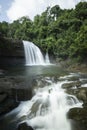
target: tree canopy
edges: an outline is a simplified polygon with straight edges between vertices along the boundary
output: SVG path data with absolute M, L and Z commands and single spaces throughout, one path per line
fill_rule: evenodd
M 38 46 L 45 52 L 48 51 L 50 54 L 63 59 L 71 58 L 75 58 L 79 61 L 82 61 L 86 59 L 87 55 L 87 2 L 81 2 L 76 5 L 75 9 L 61 9 L 58 4 L 53 7 L 48 7 L 41 15 L 37 15 L 35 16 L 33 22 L 29 17 L 25 16 L 17 20 L 13 21 L 13 23 L 4 22 L 0 22 L 0 33 L 5 37 L 16 39 L 24 40 L 28 40 L 33 42 Z

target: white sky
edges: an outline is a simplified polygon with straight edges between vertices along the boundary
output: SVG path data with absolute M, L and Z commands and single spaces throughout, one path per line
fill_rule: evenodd
M 8 0 L 9 1 L 9 5 L 10 5 L 8 9 L 6 10 L 4 11 L 6 11 L 6 15 L 10 22 L 11 21 L 15 20 L 23 16 L 29 16 L 29 18 L 33 20 L 34 16 L 38 14 L 40 14 L 44 11 L 45 11 L 48 6 L 52 6 L 51 7 L 58 4 L 62 9 L 66 8 L 67 9 L 74 8 L 77 3 L 81 1 L 82 0 Z M 8 3 L 5 3 L 7 0 L 0 0 L 2 3 L 3 1 L 6 8 L 6 4 Z M 2 10 L 1 7 L 0 5 L 0 10 Z M 84 0 L 86 1 L 87 1 L 87 0 Z

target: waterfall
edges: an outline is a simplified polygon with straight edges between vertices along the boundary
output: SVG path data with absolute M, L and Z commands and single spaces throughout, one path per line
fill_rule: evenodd
M 50 64 L 50 61 L 49 56 L 47 51 L 46 54 L 45 59 L 46 63 Z
M 24 49 L 25 53 L 26 65 L 46 65 L 47 64 L 39 48 L 31 42 L 27 41 L 23 41 Z
M 71 130 L 70 122 L 68 120 L 66 115 L 70 108 L 74 107 L 78 107 L 82 105 L 81 104 L 75 96 L 67 94 L 63 91 L 65 90 L 61 88 L 61 87 L 63 83 L 66 83 L 66 81 L 61 81 L 57 83 L 52 83 L 52 84 L 43 88 L 38 88 L 35 95 L 30 101 L 22 102 L 19 107 L 19 114 L 17 116 L 18 119 L 23 119 L 22 122 L 26 122 L 27 124 L 27 125 L 31 126 L 36 130 Z
M 63 77 L 63 80 L 59 81 L 56 83 L 53 82 L 51 78 L 48 77 L 43 80 L 50 82 L 50 85 L 44 85 L 44 87 L 41 86 L 41 88 L 37 86 L 34 90 L 34 95 L 31 100 L 27 101 L 22 101 L 19 106 L 7 115 L 9 117 L 6 119 L 10 119 L 11 117 L 11 122 L 17 123 L 17 126 L 22 123 L 24 122 L 28 125 L 33 127 L 34 130 L 72 130 L 70 122 L 67 118 L 67 112 L 68 112 L 70 108 L 77 107 L 82 107 L 82 103 L 73 95 L 72 95 L 65 93 L 65 89 L 62 89 L 62 85 L 68 83 L 73 82 L 71 81 L 65 80 L 72 75 L 70 74 L 71 75 L 61 77 L 58 79 L 62 79 Z M 14 130 L 16 129 L 11 129 Z M 39 81 L 38 82 L 39 84 Z

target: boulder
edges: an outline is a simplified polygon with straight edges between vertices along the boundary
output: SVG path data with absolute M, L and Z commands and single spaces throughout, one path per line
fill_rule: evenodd
M 73 89 L 70 88 L 66 90 L 66 93 L 73 95 L 75 95 L 77 98 L 85 103 L 87 102 L 87 88 L 85 87 L 81 87 L 83 88 L 79 88 L 75 89 L 77 88 Z
M 17 107 L 20 102 L 21 101 L 30 100 L 32 97 L 32 90 L 28 81 L 26 81 L 26 79 L 24 77 L 20 76 L 15 76 L 17 77 L 13 76 L 4 76 L 0 78 L 0 115 L 8 113 L 10 111 L 16 107 Z
M 25 122 L 20 124 L 19 123 L 17 130 L 32 130 L 34 129 L 30 126 L 28 126 Z
M 44 88 L 42 87 L 47 86 L 51 85 L 51 82 L 50 81 L 54 79 L 52 78 L 46 77 L 41 76 L 37 77 L 35 80 L 34 78 L 32 82 L 32 86 L 35 90 L 35 88 Z
M 87 88 L 85 87 L 83 88 L 79 88 L 78 90 L 77 97 L 78 99 L 83 101 L 86 102 L 87 102 Z
M 67 114 L 69 119 L 72 119 L 77 122 L 81 124 L 83 125 L 81 126 L 84 126 L 87 130 L 87 107 L 83 108 L 73 108 L 69 110 L 68 114 Z
M 22 101 L 30 100 L 32 97 L 32 90 L 27 88 L 17 88 L 19 89 L 15 88 L 13 88 L 11 89 L 13 98 L 14 98 L 17 102 Z
M 2 102 L 0 104 L 0 115 L 1 115 L 5 114 L 9 112 L 16 107 L 17 107 L 19 103 L 18 103 L 12 99 L 11 98 L 7 98 Z
M 29 83 L 29 81 L 26 81 L 26 78 L 22 76 L 15 76 L 17 77 L 13 76 L 6 76 L 1 78 L 0 79 L 0 91 L 1 93 L 5 93 L 11 98 L 17 101 L 21 101 L 30 100 L 32 97 L 32 90 L 30 86 L 31 86 Z
M 75 76 L 71 76 L 73 77 L 68 77 L 68 81 L 79 81 L 79 77 Z

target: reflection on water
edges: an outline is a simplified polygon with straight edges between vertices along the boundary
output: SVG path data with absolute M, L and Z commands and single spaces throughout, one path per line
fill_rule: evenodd
M 20 75 L 23 76 L 21 75 L 26 76 L 30 76 L 45 75 L 51 75 L 49 76 L 54 75 L 60 75 L 61 73 L 65 73 L 65 70 L 64 69 L 59 67 L 55 65 L 50 65 L 46 66 L 13 66 L 3 67 L 3 68 L 5 71 L 5 75 L 11 76 L 14 75 L 12 76 L 18 75 Z

